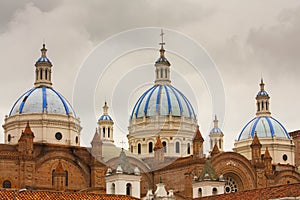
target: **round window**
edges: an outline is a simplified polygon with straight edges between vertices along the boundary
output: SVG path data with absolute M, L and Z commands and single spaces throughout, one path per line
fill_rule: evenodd
M 59 132 L 58 131 L 55 135 L 55 137 L 57 140 L 61 140 L 62 138 L 62 134 Z
M 287 161 L 288 157 L 285 153 L 282 158 L 283 158 L 284 161 Z

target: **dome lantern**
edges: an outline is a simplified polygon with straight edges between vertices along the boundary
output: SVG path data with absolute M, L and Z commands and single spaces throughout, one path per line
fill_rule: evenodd
M 51 71 L 52 65 L 51 61 L 47 58 L 46 54 L 47 50 L 45 47 L 45 44 L 43 44 L 43 48 L 41 50 L 41 56 L 37 61 L 35 65 L 36 69 L 35 80 L 34 86 L 36 87 L 40 87 L 44 86 L 48 87 L 52 87 L 51 76 Z
M 269 100 L 270 98 L 268 94 L 265 90 L 264 87 L 265 85 L 262 78 L 261 80 L 260 87 L 260 91 L 258 93 L 256 97 L 257 105 L 257 110 L 256 115 L 259 116 L 270 116 L 271 114 L 269 106 Z

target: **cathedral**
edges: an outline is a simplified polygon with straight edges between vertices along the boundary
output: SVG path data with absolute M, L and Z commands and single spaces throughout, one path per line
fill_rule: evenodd
M 209 156 L 203 153 L 204 140 L 198 124 L 197 115 L 191 103 L 182 91 L 173 86 L 171 80 L 171 64 L 167 58 L 164 47 L 165 43 L 161 41 L 158 59 L 154 63 L 155 69 L 154 73 L 155 80 L 152 86 L 140 95 L 132 109 L 128 126 L 128 149 L 119 148 L 114 145 L 114 122 L 109 113 L 109 104 L 104 102 L 103 113 L 98 120 L 96 129 L 90 147 L 80 146 L 81 128 L 79 117 L 67 99 L 53 87 L 52 78 L 52 63 L 47 56 L 47 50 L 44 43 L 41 50 L 41 56 L 35 63 L 35 81 L 33 86 L 18 98 L 6 116 L 3 126 L 4 132 L 4 144 L 0 144 L 0 184 L 2 190 L 19 189 L 25 188 L 29 191 L 48 191 L 68 193 L 87 193 L 103 195 L 122 195 L 145 200 L 158 199 L 195 199 L 217 195 L 237 195 L 247 191 L 256 191 L 264 188 L 285 187 L 295 188 L 300 181 L 300 174 L 298 170 L 300 163 L 300 131 L 288 133 L 283 125 L 271 115 L 270 96 L 265 89 L 265 82 L 261 79 L 255 101 L 257 111 L 254 117 L 242 128 L 235 141 L 233 151 L 224 151 L 223 138 L 226 134 L 219 128 L 217 115 L 213 118 L 214 126 L 209 134 Z M 292 195 L 285 192 L 284 196 Z

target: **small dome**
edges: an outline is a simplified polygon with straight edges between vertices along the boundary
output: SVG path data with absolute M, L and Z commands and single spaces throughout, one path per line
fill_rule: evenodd
M 191 118 L 196 119 L 196 115 L 192 106 L 188 99 L 179 90 L 172 86 L 167 84 L 162 85 L 155 85 L 142 94 L 136 103 L 134 107 L 131 116 L 131 120 L 134 116 L 137 118 L 143 117 L 145 115 L 148 117 L 156 116 L 157 112 L 159 115 L 166 116 L 172 114 L 172 116 L 182 116 Z
M 36 62 L 36 63 L 41 62 L 47 62 L 51 63 L 51 61 L 46 57 L 40 57 Z
M 210 132 L 211 133 L 222 133 L 221 129 L 217 127 L 213 128 Z
M 263 90 L 264 91 L 259 91 L 257 95 L 258 96 L 268 96 L 268 93 L 267 92 Z
M 112 121 L 112 118 L 108 115 L 105 114 L 101 116 L 98 121 L 101 121 L 108 120 Z
M 31 113 L 42 113 L 45 111 L 46 113 L 55 114 L 62 114 L 69 115 L 71 112 L 75 117 L 75 113 L 73 109 L 66 99 L 59 93 L 52 88 L 49 88 L 44 86 L 42 87 L 35 87 L 31 89 L 24 94 L 16 101 L 11 110 L 8 116 L 12 116 L 16 114 Z
M 246 124 L 246 125 L 242 130 L 238 138 L 238 141 L 244 140 L 249 138 L 253 138 L 256 131 L 258 137 L 261 138 L 272 138 L 274 137 L 279 138 L 290 139 L 290 137 L 283 125 L 278 121 L 275 118 L 266 116 L 259 116 L 261 117 L 256 117 Z

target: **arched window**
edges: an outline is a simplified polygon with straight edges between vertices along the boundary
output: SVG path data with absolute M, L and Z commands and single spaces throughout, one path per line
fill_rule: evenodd
M 139 142 L 138 147 L 138 154 L 141 154 L 141 144 Z
M 190 151 L 190 143 L 187 143 L 187 154 L 188 154 L 192 153 Z
M 110 138 L 110 128 L 108 128 L 108 138 Z
M 52 186 L 54 186 L 54 176 L 55 170 L 53 168 L 52 173 Z
M 126 186 L 126 195 L 130 195 L 131 197 L 132 193 L 132 185 L 129 183 L 127 183 Z
M 115 185 L 116 184 L 112 183 L 111 188 L 111 194 L 115 194 Z
M 10 142 L 12 137 L 11 138 L 11 134 L 8 134 L 8 142 Z
M 266 102 L 266 110 L 268 110 L 268 102 Z
M 75 142 L 77 145 L 79 141 L 78 136 L 76 136 L 75 141 Z
M 219 149 L 223 148 L 222 147 L 222 142 L 220 138 L 219 140 Z
M 260 103 L 258 101 L 257 106 L 258 107 L 257 111 L 260 111 Z
M 68 186 L 68 177 L 69 179 L 68 175 L 68 171 L 65 171 L 65 186 Z
M 176 153 L 180 153 L 180 143 L 177 141 L 175 144 L 175 151 Z
M 162 144 L 164 148 L 164 153 L 168 152 L 167 151 L 167 145 L 166 141 L 163 141 Z
M 202 188 L 199 188 L 198 191 L 198 197 L 202 197 Z
M 212 194 L 214 195 L 218 194 L 217 190 L 218 189 L 214 187 L 212 190 Z
M 103 134 L 103 138 L 105 138 L 105 127 L 103 127 L 102 130 Z
M 42 74 L 43 72 L 41 68 L 40 73 L 40 80 L 42 80 Z
M 262 104 L 262 110 L 264 110 L 264 102 L 262 102 L 261 106 Z
M 46 68 L 45 73 L 45 78 L 47 81 L 48 77 L 48 70 Z
M 3 188 L 11 188 L 11 182 L 9 180 L 5 180 L 2 185 Z
M 148 147 L 148 152 L 151 153 L 153 152 L 153 143 L 151 142 L 149 142 Z

